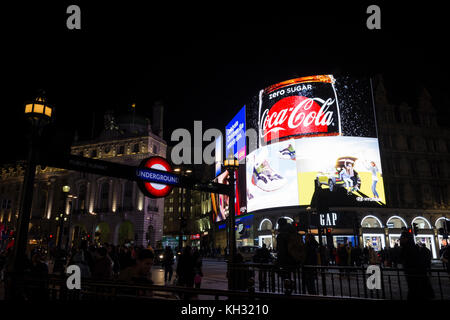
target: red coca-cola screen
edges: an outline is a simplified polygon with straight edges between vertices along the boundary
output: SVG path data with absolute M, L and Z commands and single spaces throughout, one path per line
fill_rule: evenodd
M 316 201 L 326 202 L 328 206 L 364 206 L 379 207 L 385 205 L 385 198 L 372 92 L 370 79 L 347 76 L 321 75 L 303 77 L 280 82 L 261 90 L 247 107 L 247 128 L 256 129 L 258 139 L 256 150 L 251 150 L 246 158 L 247 212 L 275 207 L 317 205 Z

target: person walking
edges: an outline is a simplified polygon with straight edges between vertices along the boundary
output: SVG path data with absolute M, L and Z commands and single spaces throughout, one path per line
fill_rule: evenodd
M 302 272 L 302 290 L 305 294 L 305 289 L 307 289 L 308 294 L 316 294 L 315 280 L 317 277 L 316 269 L 315 267 L 318 263 L 317 259 L 318 251 L 319 246 L 317 242 L 314 238 L 312 234 L 308 233 L 305 237 L 305 260 Z
M 194 283 L 195 271 L 194 272 L 195 265 L 194 258 L 192 254 L 192 248 L 189 246 L 185 246 L 183 251 L 179 258 L 177 265 L 176 271 L 178 279 L 177 286 L 193 287 Z
M 112 264 L 113 264 L 111 259 L 108 255 L 107 253 L 107 249 L 103 247 L 97 249 L 97 257 L 92 274 L 92 278 L 99 280 L 107 280 L 111 279 L 113 274 L 112 269 Z
M 450 246 L 447 241 L 446 245 L 441 248 L 440 253 L 440 259 L 442 262 L 444 266 L 444 267 L 450 275 L 450 262 L 449 264 L 450 258 Z
M 162 261 L 162 265 L 164 269 L 164 279 L 165 285 L 169 284 L 172 278 L 173 273 L 174 255 L 174 254 L 170 246 L 166 246 L 164 253 L 164 257 Z
M 200 288 L 203 275 L 202 270 L 202 258 L 197 248 L 195 246 L 193 250 L 193 251 L 194 271 L 194 282 L 195 288 Z
M 416 301 L 428 300 L 434 298 L 434 292 L 427 274 L 427 267 L 425 262 L 421 255 L 419 247 L 415 245 L 412 235 L 405 231 L 401 235 L 400 239 L 401 253 L 401 259 L 404 269 L 408 286 L 408 295 L 406 299 Z
M 347 250 L 344 244 L 342 243 L 340 243 L 338 248 L 337 251 L 337 257 L 338 257 L 337 261 L 337 265 L 343 267 L 347 266 L 347 261 L 348 257 L 347 254 Z M 341 268 L 339 269 L 341 273 L 345 271 L 345 268 Z

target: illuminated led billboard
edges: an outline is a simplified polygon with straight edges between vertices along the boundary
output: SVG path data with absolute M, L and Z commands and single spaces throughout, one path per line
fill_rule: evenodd
M 240 161 L 245 159 L 246 153 L 246 131 L 245 116 L 246 118 L 245 109 L 245 105 L 226 127 L 226 159 L 231 154 Z
M 293 79 L 276 84 L 260 91 L 259 95 L 247 107 L 247 126 L 255 129 L 258 133 L 257 149 L 246 156 L 247 212 L 276 207 L 316 205 L 317 198 L 329 207 L 338 206 L 382 206 L 386 203 L 383 183 L 381 163 L 370 80 L 347 77 L 334 77 L 330 74 Z

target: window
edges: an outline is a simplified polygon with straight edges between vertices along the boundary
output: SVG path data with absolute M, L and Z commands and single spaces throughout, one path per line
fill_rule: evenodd
M 158 146 L 154 144 L 152 147 L 153 153 L 156 154 L 158 153 Z
M 100 208 L 104 210 L 107 210 L 108 208 L 109 188 L 109 182 L 104 182 L 101 187 L 100 196 Z
M 124 146 L 119 146 L 117 153 L 119 155 L 125 154 L 124 153 Z
M 133 149 L 133 153 L 138 153 L 139 151 L 139 144 L 134 144 Z
M 97 150 L 92 150 L 91 153 L 91 157 L 95 158 L 96 156 L 97 158 Z
M 373 216 L 367 216 L 362 220 L 361 225 L 364 228 L 382 228 L 381 222 L 375 217 Z
M 124 197 L 124 208 L 128 208 L 128 209 L 133 207 L 132 195 L 133 193 L 133 182 L 129 181 L 128 180 L 125 184 Z

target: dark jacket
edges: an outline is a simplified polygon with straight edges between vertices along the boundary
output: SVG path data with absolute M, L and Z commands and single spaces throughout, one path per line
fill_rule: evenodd
M 277 249 L 276 247 L 277 255 L 277 261 L 280 266 L 284 267 L 296 265 L 294 259 L 289 255 L 288 248 L 289 239 L 291 234 L 296 232 L 295 228 L 290 224 L 280 225 L 279 232 L 277 236 Z
M 178 285 L 192 287 L 194 283 L 195 271 L 194 272 L 195 264 L 194 257 L 190 254 L 183 253 L 179 258 L 176 271 L 178 276 Z

